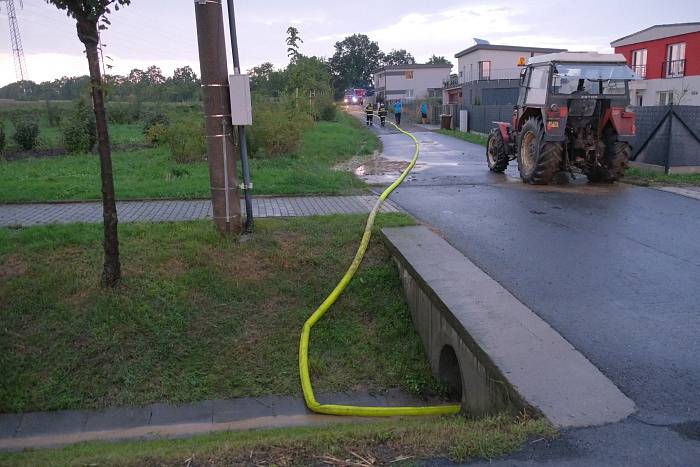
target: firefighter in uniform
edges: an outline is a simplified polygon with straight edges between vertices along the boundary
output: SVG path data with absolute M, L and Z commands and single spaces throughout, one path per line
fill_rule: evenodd
M 370 101 L 365 108 L 366 118 L 366 124 L 367 126 L 371 126 L 373 122 L 373 117 L 374 107 L 373 105 Z
M 380 123 L 383 128 L 385 125 L 387 114 L 387 109 L 384 103 L 380 103 L 379 106 L 378 111 L 378 115 L 380 119 Z

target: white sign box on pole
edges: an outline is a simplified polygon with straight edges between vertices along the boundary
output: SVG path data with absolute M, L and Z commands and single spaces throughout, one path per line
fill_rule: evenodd
M 229 75 L 229 80 L 231 107 L 231 112 L 232 124 L 235 126 L 248 126 L 252 125 L 252 110 L 250 88 L 250 83 L 248 75 L 242 74 Z

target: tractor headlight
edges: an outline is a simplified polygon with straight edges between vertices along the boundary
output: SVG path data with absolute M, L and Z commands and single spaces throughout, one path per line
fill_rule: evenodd
M 352 97 L 352 101 L 353 103 L 357 103 L 358 100 L 357 97 Z

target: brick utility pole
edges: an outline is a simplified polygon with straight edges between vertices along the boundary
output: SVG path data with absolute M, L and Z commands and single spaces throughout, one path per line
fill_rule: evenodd
M 224 36 L 224 25 L 221 0 L 194 0 L 195 7 L 205 124 L 206 138 L 214 221 L 216 228 L 223 234 L 239 235 L 241 231 L 241 210 L 236 171 L 236 153 L 233 145 L 229 86 L 227 64 L 227 54 Z

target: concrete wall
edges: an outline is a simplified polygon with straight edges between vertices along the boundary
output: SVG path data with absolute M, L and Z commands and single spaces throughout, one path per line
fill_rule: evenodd
M 494 369 L 488 369 L 483 366 L 475 353 L 479 353 L 478 346 L 474 345 L 472 350 L 467 344 L 471 338 L 458 332 L 460 324 L 448 322 L 446 310 L 441 310 L 439 300 L 428 294 L 401 261 L 396 260 L 397 265 L 414 324 L 424 344 L 431 369 L 436 378 L 448 386 L 448 391 L 461 398 L 463 411 L 469 415 L 476 417 L 503 412 L 517 413 L 521 410 L 528 410 L 532 416 L 539 417 L 540 413 L 523 401 L 518 394 L 511 390 Z M 454 352 L 456 361 L 450 358 L 450 352 Z
M 451 68 L 414 68 L 406 67 L 405 69 L 397 70 L 392 69 L 375 73 L 374 78 L 374 84 L 376 89 L 379 93 L 383 93 L 388 100 L 392 100 L 410 98 L 421 99 L 426 97 L 428 93 L 428 89 L 442 89 L 443 85 L 443 81 L 449 79 Z M 407 72 L 413 72 L 413 79 L 406 79 Z

